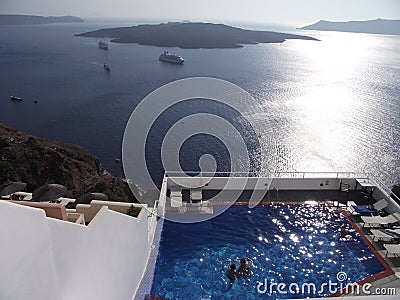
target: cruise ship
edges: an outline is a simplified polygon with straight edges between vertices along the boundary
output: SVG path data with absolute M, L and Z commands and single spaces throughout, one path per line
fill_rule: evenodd
M 100 40 L 98 44 L 98 46 L 100 49 L 107 50 L 109 49 L 108 43 L 104 42 L 105 41 Z
M 184 59 L 180 56 L 175 54 L 172 54 L 167 51 L 165 51 L 159 56 L 159 60 L 162 61 L 163 61 L 176 64 L 182 64 L 184 63 Z
M 372 299 L 399 299 L 394 295 L 400 293 L 398 274 L 400 267 L 398 236 L 393 233 L 399 223 L 400 199 L 372 175 L 351 173 L 276 173 L 263 176 L 234 173 L 188 175 L 175 172 L 166 172 L 158 194 L 150 204 L 134 204 L 92 200 L 90 204 L 78 204 L 73 210 L 65 207 L 76 199 L 61 198 L 55 203 L 31 202 L 32 193 L 20 192 L 2 196 L 0 203 L 0 235 L 3 243 L 0 249 L 0 299 L 30 299 L 55 300 L 84 299 L 103 300 L 186 299 L 200 300 L 206 296 L 199 297 L 194 293 L 202 286 L 182 286 L 171 269 L 165 278 L 167 288 L 172 290 L 159 293 L 156 285 L 161 283 L 157 270 L 157 260 L 161 259 L 161 246 L 166 224 L 171 215 L 178 218 L 197 218 L 214 217 L 221 213 L 217 208 L 227 202 L 250 217 L 251 207 L 263 205 L 272 214 L 280 207 L 289 208 L 300 206 L 299 213 L 306 205 L 326 205 L 327 214 L 333 214 L 346 224 L 356 242 L 340 242 L 320 228 L 321 215 L 313 216 L 320 219 L 316 224 L 309 223 L 311 215 L 306 215 L 304 223 L 322 233 L 325 241 L 315 239 L 313 253 L 296 262 L 300 264 L 318 254 L 317 248 L 327 247 L 326 267 L 334 253 L 346 248 L 345 258 L 355 262 L 348 277 L 356 276 L 357 284 L 372 287 L 375 291 L 385 289 L 386 296 L 367 294 Z M 187 264 L 177 263 L 177 267 L 183 268 L 181 276 L 198 281 L 199 273 L 192 273 L 191 268 L 200 268 L 202 260 L 208 257 L 192 257 L 188 247 L 191 243 L 178 233 L 168 234 L 177 240 L 169 246 L 182 245 L 183 255 L 190 258 Z M 283 214 L 282 221 L 264 219 L 265 226 L 284 229 L 284 222 L 303 224 L 300 216 Z M 373 260 L 380 267 L 364 278 L 357 276 L 365 271 L 359 265 Z M 365 209 L 380 210 L 377 217 L 366 217 L 355 212 L 357 205 Z M 229 263 L 229 251 L 219 245 L 214 255 L 225 255 L 222 264 Z M 233 299 L 229 295 L 245 288 L 252 289 L 251 285 L 238 287 L 241 281 L 237 281 L 224 299 Z M 212 227 L 207 227 L 193 233 L 193 239 L 200 235 L 210 236 Z M 352 247 L 359 248 L 364 247 L 359 257 L 347 257 Z M 210 266 L 218 275 L 222 283 L 224 276 L 223 266 Z M 282 236 L 273 245 L 279 250 L 293 251 L 280 245 L 286 242 Z M 268 230 L 260 231 L 251 224 L 255 232 L 260 232 L 259 243 L 271 243 L 263 236 Z M 342 296 L 347 294 L 347 290 L 341 289 L 334 293 L 326 293 L 322 296 Z M 235 231 L 244 226 L 240 220 L 235 218 L 235 224 L 227 224 Z M 208 299 L 212 299 L 213 285 L 204 285 L 202 290 L 210 293 Z M 193 292 L 189 298 L 172 296 L 186 289 L 186 293 Z M 307 236 L 307 245 L 299 247 L 301 252 L 307 252 L 312 238 Z M 292 236 L 288 239 L 293 248 L 301 237 Z M 239 299 L 271 299 L 268 297 L 242 297 Z M 135 215 L 128 213 L 133 207 L 138 211 Z M 261 253 L 256 249 L 260 259 L 269 253 Z M 181 258 L 176 254 L 168 260 L 173 260 Z M 208 239 L 201 239 L 200 243 L 209 243 Z M 254 259 L 254 270 L 258 260 Z M 364 208 L 363 203 L 372 205 Z M 252 202 L 256 198 L 261 202 Z M 274 257 L 275 263 L 280 257 Z M 271 295 L 274 299 L 280 295 Z

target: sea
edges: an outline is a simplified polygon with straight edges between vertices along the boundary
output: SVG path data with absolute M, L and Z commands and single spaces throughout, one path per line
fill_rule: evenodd
M 161 155 L 164 136 L 179 122 L 191 114 L 206 113 L 225 119 L 243 139 L 248 151 L 247 158 L 237 155 L 225 144 L 226 138 L 210 134 L 189 123 L 184 127 L 196 133 L 179 142 L 178 161 L 180 166 L 167 166 L 173 170 L 199 171 L 201 158 L 211 154 L 218 171 L 231 171 L 237 161 L 250 159 L 250 171 L 263 173 L 280 172 L 364 172 L 371 173 L 389 187 L 400 180 L 400 36 L 296 30 L 285 26 L 282 31 L 315 37 L 320 41 L 288 40 L 282 43 L 249 45 L 236 49 L 185 49 L 126 44 L 110 43 L 110 49 L 105 51 L 98 48 L 99 39 L 79 37 L 73 35 L 96 29 L 135 25 L 135 22 L 90 22 L 66 24 L 0 26 L 0 123 L 39 137 L 80 145 L 98 157 L 105 168 L 116 176 L 124 177 L 123 163 L 119 162 L 126 125 L 133 111 L 151 92 L 173 81 L 194 77 L 209 77 L 228 81 L 248 92 L 255 100 L 245 104 L 246 110 L 242 112 L 210 99 L 191 99 L 160 112 L 145 141 L 138 140 L 145 148 L 147 167 L 154 181 L 159 184 L 166 168 Z M 185 58 L 185 64 L 181 66 L 161 62 L 157 59 L 162 51 L 174 52 Z M 111 73 L 106 72 L 103 67 L 104 60 L 111 64 Z M 12 94 L 23 98 L 22 102 L 9 101 Z M 205 118 L 204 125 L 210 126 L 209 119 Z M 257 29 L 269 30 L 268 25 Z M 153 110 L 161 109 L 155 105 Z

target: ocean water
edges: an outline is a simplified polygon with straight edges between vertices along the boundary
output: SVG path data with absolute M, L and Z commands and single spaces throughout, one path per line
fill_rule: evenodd
M 314 36 L 321 41 L 290 40 L 280 44 L 247 45 L 240 49 L 191 49 L 163 48 L 133 44 L 110 44 L 109 52 L 97 48 L 98 39 L 77 37 L 73 34 L 106 27 L 124 26 L 128 24 L 114 24 L 84 23 L 80 24 L 58 24 L 31 26 L 0 26 L 0 122 L 37 136 L 83 146 L 99 157 L 104 167 L 116 175 L 123 176 L 122 164 L 115 163 L 115 158 L 121 157 L 121 144 L 127 120 L 140 101 L 152 91 L 174 80 L 198 76 L 212 77 L 227 80 L 248 91 L 256 100 L 256 106 L 250 103 L 246 112 L 236 112 L 211 101 L 189 101 L 164 112 L 151 129 L 146 145 L 147 165 L 155 181 L 159 183 L 163 173 L 163 164 L 160 153 L 164 135 L 170 126 L 187 115 L 204 111 L 223 117 L 236 127 L 245 140 L 251 157 L 253 170 L 282 171 L 358 171 L 373 173 L 388 185 L 400 181 L 400 37 L 394 36 L 331 32 L 304 31 L 299 33 Z M 228 171 L 233 160 L 241 160 L 241 157 L 230 157 L 224 144 L 216 137 L 198 134 L 184 142 L 178 154 L 182 169 L 199 170 L 199 157 L 207 153 L 212 153 L 220 171 Z M 165 50 L 179 53 L 187 60 L 183 66 L 170 65 L 158 61 L 159 54 Z M 106 58 L 112 66 L 111 74 L 105 73 L 102 64 Z M 10 94 L 25 98 L 23 102 L 9 101 Z M 261 164 L 259 154 L 261 149 L 265 155 Z M 255 138 L 253 128 L 259 133 Z

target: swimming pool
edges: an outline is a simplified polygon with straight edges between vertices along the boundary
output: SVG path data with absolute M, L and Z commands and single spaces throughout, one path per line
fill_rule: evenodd
M 294 205 L 263 205 L 250 209 L 244 206 L 232 206 L 222 214 L 210 220 L 201 223 L 185 224 L 165 221 L 160 243 L 151 294 L 160 297 L 171 299 L 258 299 L 315 297 L 331 294 L 328 288 L 321 285 L 330 281 L 345 284 L 356 282 L 371 275 L 384 271 L 384 267 L 342 214 L 333 213 L 324 205 L 292 204 Z M 239 266 L 239 260 L 244 257 L 251 259 L 250 267 L 251 273 L 249 277 L 236 280 L 230 289 L 225 274 L 229 266 L 232 262 Z M 338 241 L 338 231 L 342 224 L 346 225 L 352 237 L 350 240 Z M 278 293 L 276 287 L 271 289 L 271 283 L 286 283 L 286 288 Z M 316 290 L 302 289 L 304 285 L 315 284 Z

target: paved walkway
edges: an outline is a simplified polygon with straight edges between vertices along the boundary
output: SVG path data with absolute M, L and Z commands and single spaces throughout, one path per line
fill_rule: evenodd
M 364 227 L 360 216 L 351 216 L 349 212 L 350 217 L 356 225 L 356 226 L 360 228 L 368 240 L 377 251 L 396 274 L 371 282 L 371 287 L 370 292 L 374 292 L 378 287 L 382 294 L 386 294 L 391 293 L 391 298 L 388 294 L 384 299 L 400 299 L 400 257 L 386 257 L 386 251 L 383 244 L 388 242 L 376 241 L 371 240 L 373 237 L 368 227 Z M 360 296 L 372 295 L 373 294 L 363 293 L 361 290 Z M 376 297 L 383 297 L 383 295 L 376 295 Z M 346 297 L 353 296 L 355 295 L 344 295 Z M 369 297 L 368 299 L 373 299 Z

